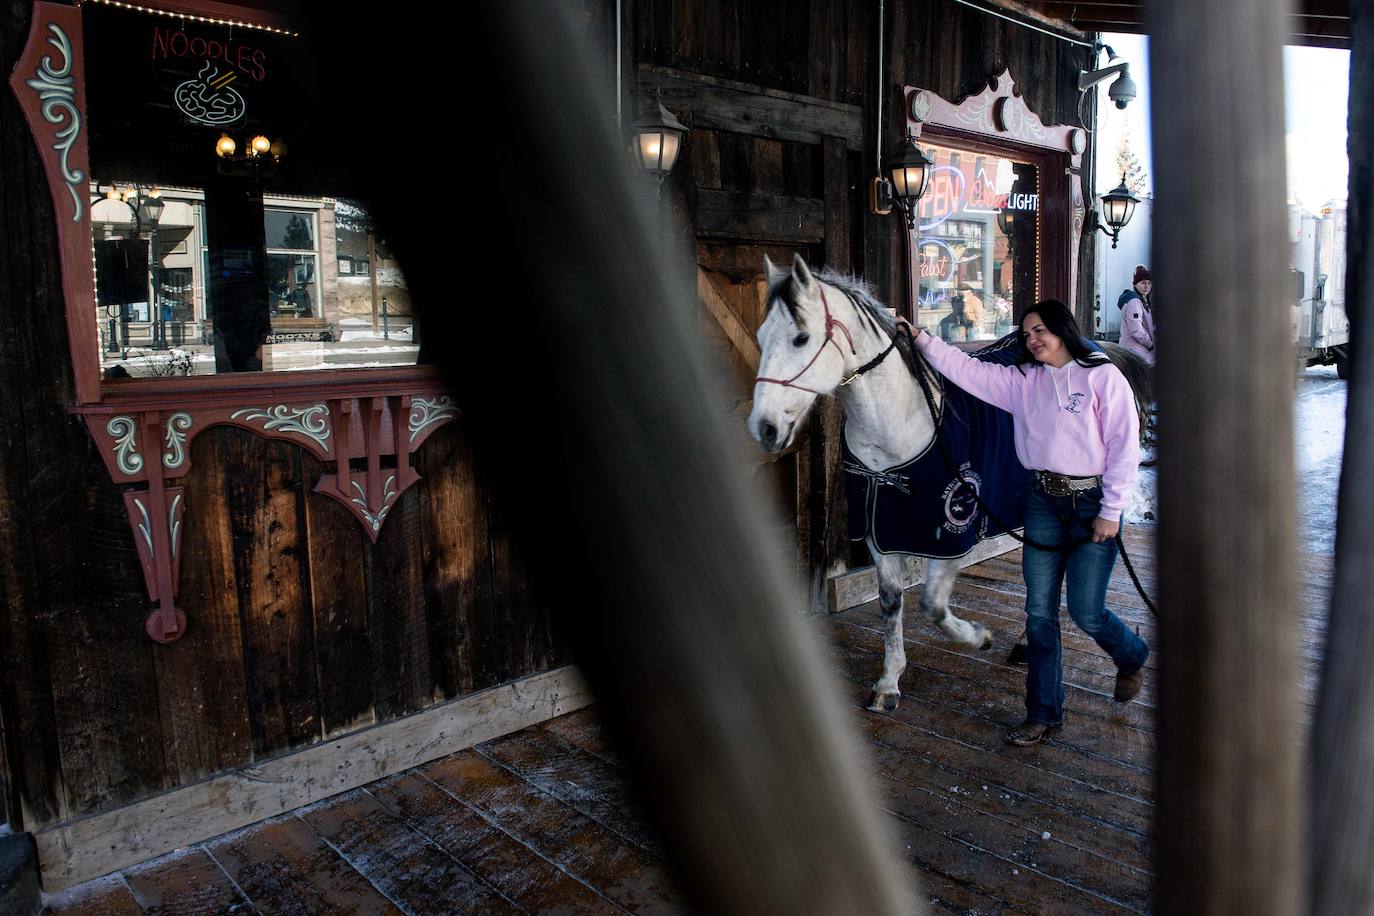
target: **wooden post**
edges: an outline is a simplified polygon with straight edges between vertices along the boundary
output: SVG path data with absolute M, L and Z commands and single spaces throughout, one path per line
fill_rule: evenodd
M 808 486 L 809 542 L 809 594 L 811 611 L 821 613 L 828 611 L 828 583 L 831 577 L 848 570 L 847 502 L 842 460 L 843 413 L 836 398 L 826 397 L 818 404 L 812 420 Z M 846 145 L 841 138 L 826 136 L 822 142 L 825 206 L 825 265 L 832 269 L 847 273 L 852 270 L 850 239 L 850 207 L 851 195 Z
M 1351 367 L 1348 384 L 1345 441 L 1338 509 L 1334 583 L 1324 669 L 1312 751 L 1309 891 L 1314 915 L 1374 912 L 1374 874 L 1368 858 L 1374 845 L 1374 664 L 1374 569 L 1368 561 L 1374 542 L 1374 517 L 1368 509 L 1374 502 L 1374 375 L 1368 363 L 1374 350 L 1374 184 L 1374 0 L 1353 0 L 1348 120 L 1349 182 L 1347 234 L 1346 301 L 1350 322 Z
M 1150 7 L 1154 149 L 1172 151 L 1156 158 L 1158 204 L 1154 253 L 1159 301 L 1159 405 L 1166 432 L 1160 445 L 1159 630 L 1159 716 L 1157 900 L 1161 914 L 1296 914 L 1302 897 L 1299 739 L 1296 694 L 1296 606 L 1291 344 L 1284 281 L 1287 259 L 1281 41 L 1284 6 L 1280 0 L 1161 0 Z
M 481 217 L 472 263 L 513 283 L 512 301 L 453 308 L 451 239 L 427 226 L 416 198 L 402 191 L 415 176 L 412 150 L 369 150 L 377 213 L 404 264 L 431 337 L 444 341 L 442 359 L 476 447 L 475 463 L 491 478 L 492 503 L 510 507 L 512 533 L 530 559 L 532 587 L 545 595 L 597 697 L 599 714 L 663 828 L 680 885 L 693 908 L 704 912 L 908 914 L 922 912 L 858 762 L 852 715 L 833 687 L 815 632 L 798 613 L 761 496 L 740 471 L 739 449 L 727 426 L 724 384 L 700 334 L 693 282 L 663 255 L 655 216 L 614 132 L 614 120 L 557 1 L 475 5 L 464 20 L 483 50 L 482 81 L 492 90 L 474 93 L 463 114 L 493 137 L 510 136 L 529 123 L 560 142 L 558 157 L 522 142 L 496 158 L 464 204 Z M 452 78 L 453 60 L 408 61 L 405 26 L 381 21 L 373 34 L 384 72 L 430 83 Z M 428 107 L 390 83 L 342 74 L 346 90 L 371 99 L 384 88 L 400 123 L 420 123 Z M 327 47 L 339 26 L 313 14 L 308 28 Z

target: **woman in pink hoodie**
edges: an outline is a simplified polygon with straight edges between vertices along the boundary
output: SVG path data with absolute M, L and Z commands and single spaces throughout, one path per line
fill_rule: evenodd
M 1066 580 L 1070 617 L 1117 663 L 1115 698 L 1125 703 L 1138 693 L 1149 647 L 1105 606 L 1106 590 L 1117 555 L 1116 537 L 1134 485 L 1139 459 L 1138 418 L 1133 394 L 1125 377 L 1102 353 L 1088 348 L 1068 307 L 1056 300 L 1045 300 L 1024 316 L 1021 326 L 1022 353 L 1014 367 L 977 360 L 922 331 L 917 344 L 931 364 L 956 386 L 1012 414 L 1016 452 L 1023 466 L 1034 471 L 1034 483 L 1028 500 L 1025 528 L 1026 539 L 1049 549 L 1024 546 L 1023 575 L 1027 586 L 1027 719 L 1005 737 L 1009 744 L 1032 745 L 1063 724 L 1064 699 L 1059 603 L 1061 589 Z
M 1152 291 L 1152 275 L 1144 265 L 1137 265 L 1132 280 L 1132 289 L 1125 290 L 1119 298 L 1118 305 L 1122 312 L 1120 343 L 1137 354 L 1151 366 L 1155 363 L 1155 337 L 1151 297 Z

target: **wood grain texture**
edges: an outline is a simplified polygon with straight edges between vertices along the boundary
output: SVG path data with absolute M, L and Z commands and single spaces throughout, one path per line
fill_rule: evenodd
M 372 640 L 368 616 L 369 598 L 362 559 L 369 545 L 354 516 L 333 499 L 311 494 L 304 500 L 306 537 L 309 553 L 310 591 L 322 727 L 326 737 L 375 722 Z M 317 480 L 326 470 L 312 455 L 302 455 L 306 483 Z
M 1152 120 L 1157 148 L 1189 151 L 1187 157 L 1165 157 L 1157 161 L 1155 225 L 1169 228 L 1155 235 L 1153 254 L 1160 302 L 1205 301 L 1188 326 L 1163 321 L 1158 342 L 1159 411 L 1180 434 L 1163 438 L 1159 451 L 1160 703 L 1158 910 L 1197 914 L 1298 912 L 1302 901 L 1301 808 L 1297 697 L 1294 462 L 1291 372 L 1272 369 L 1291 364 L 1291 331 L 1283 295 L 1286 266 L 1273 252 L 1287 250 L 1282 127 L 1272 116 L 1282 108 L 1282 3 L 1264 0 L 1239 6 L 1215 0 L 1165 0 L 1151 6 Z M 1182 97 L 1207 117 L 1178 117 L 1174 102 Z
M 1371 482 L 1374 478 L 1374 369 L 1374 180 L 1374 3 L 1357 0 L 1351 4 L 1352 46 L 1348 110 L 1349 192 L 1345 288 L 1347 312 L 1350 316 L 1350 364 L 1330 628 L 1310 774 L 1309 877 L 1311 912 L 1320 916 L 1374 910 L 1374 877 L 1359 853 L 1374 846 L 1374 668 L 1367 663 L 1374 648 L 1374 580 L 1369 559 L 1374 537 L 1369 507 L 1374 501 Z
M 422 546 L 427 619 L 429 624 L 430 670 L 436 694 L 446 699 L 472 691 L 476 685 L 476 647 L 473 643 L 478 621 L 491 619 L 493 613 L 491 548 L 488 539 L 487 495 L 466 428 L 460 420 L 435 433 L 415 457 L 423 510 Z
M 364 544 L 363 568 L 366 582 L 374 707 L 379 721 L 397 717 L 431 703 L 432 693 L 422 557 L 420 491 L 412 487 L 397 500 L 376 543 Z
M 235 571 L 244 646 L 244 665 L 247 675 L 254 755 L 260 757 L 317 740 L 321 734 L 305 537 L 303 502 L 305 498 L 300 449 L 288 443 L 262 439 L 238 429 L 216 429 L 204 434 L 217 437 L 217 457 L 226 469 L 225 506 L 235 544 Z
M 251 911 L 251 904 L 223 870 L 203 849 L 197 848 L 165 860 L 159 860 L 124 872 L 123 879 L 139 905 L 148 913 L 246 913 Z
M 539 849 L 567 873 L 601 889 L 602 894 L 620 906 L 635 912 L 684 912 L 679 895 L 672 886 L 662 862 L 550 796 L 534 788 L 481 754 L 466 751 L 430 765 L 422 771 L 425 776 L 487 816 L 498 819 L 512 836 Z
M 356 914 L 371 913 L 400 914 L 404 911 L 377 889 L 307 824 L 298 817 L 288 816 L 218 840 L 206 847 L 208 853 L 261 912 L 289 914 L 324 913 Z
M 531 913 L 615 913 L 622 912 L 594 888 L 571 876 L 504 831 L 499 822 L 490 821 L 419 774 L 412 772 L 368 786 L 368 792 L 389 810 L 465 866 L 503 896 Z
M 371 794 L 358 790 L 323 806 L 301 813 L 301 817 L 379 891 L 406 910 L 413 913 L 476 912 L 499 914 L 520 912 L 511 902 L 475 875 L 460 862 L 377 801 Z
M 202 436 L 192 446 L 190 458 L 195 472 L 184 479 L 186 512 L 183 518 L 181 578 L 178 605 L 187 610 L 188 630 L 182 639 L 154 650 L 164 746 L 171 777 L 176 784 L 187 784 L 214 773 L 250 762 L 253 750 L 234 549 L 234 541 L 225 502 L 226 474 L 217 440 Z
M 574 669 L 563 668 L 462 698 L 399 720 L 379 725 L 135 803 L 112 812 L 56 825 L 35 835 L 44 885 L 49 890 L 59 889 L 111 871 L 361 786 L 378 778 L 586 705 L 591 696 Z

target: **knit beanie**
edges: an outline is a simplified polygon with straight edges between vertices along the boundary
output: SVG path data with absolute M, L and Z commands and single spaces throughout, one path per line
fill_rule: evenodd
M 1149 270 L 1143 265 L 1137 265 L 1132 280 L 1132 287 L 1143 281 L 1152 281 L 1152 276 Z

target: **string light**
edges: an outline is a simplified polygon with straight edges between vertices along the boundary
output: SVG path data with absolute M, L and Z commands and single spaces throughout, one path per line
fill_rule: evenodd
M 123 9 L 137 11 L 152 15 L 214 25 L 234 27 L 260 31 L 291 37 L 299 37 L 300 33 L 272 26 L 240 20 L 223 19 L 169 10 L 152 8 L 119 0 L 87 0 L 91 2 Z

